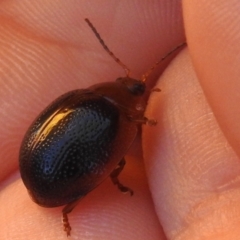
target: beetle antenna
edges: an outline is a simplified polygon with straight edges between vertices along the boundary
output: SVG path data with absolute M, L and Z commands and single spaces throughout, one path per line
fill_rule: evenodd
M 89 26 L 90 27 L 97 38 L 102 46 L 105 50 L 125 71 L 126 72 L 126 76 L 129 77 L 130 73 L 130 69 L 118 58 L 116 57 L 112 51 L 110 51 L 110 50 L 105 43 L 98 32 L 97 31 L 95 27 L 93 25 L 88 18 L 85 18 L 85 20 Z
M 146 73 L 142 75 L 142 78 L 141 78 L 143 82 L 145 82 L 149 76 L 158 65 L 169 56 L 174 52 L 183 46 L 187 44 L 184 42 L 175 47 L 164 56 L 151 67 Z

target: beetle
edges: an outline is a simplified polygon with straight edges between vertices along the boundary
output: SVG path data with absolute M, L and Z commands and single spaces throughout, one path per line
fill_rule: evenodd
M 65 206 L 62 211 L 62 215 L 64 230 L 69 237 L 71 229 L 68 219 L 68 215 L 82 198 L 104 181 L 109 176 L 113 183 L 118 187 L 121 192 L 128 192 L 132 195 L 133 191 L 119 182 L 118 177 L 125 165 L 125 161 L 124 157 L 134 140 L 138 131 L 139 126 L 143 124 L 155 125 L 157 121 L 147 119 L 144 115 L 146 104 L 145 98 L 143 97 L 146 91 L 146 80 L 156 66 L 164 59 L 177 49 L 184 45 L 184 43 L 176 47 L 165 56 L 155 63 L 153 67 L 143 75 L 141 80 L 134 79 L 130 77 L 130 70 L 112 53 L 104 42 L 95 28 L 89 20 L 85 20 L 103 47 L 109 54 L 126 72 L 126 76 L 118 78 L 115 82 L 107 82 L 94 85 L 86 89 L 82 89 L 74 90 L 64 94 L 51 103 L 48 107 L 41 112 L 33 122 L 27 131 L 22 142 L 19 155 L 19 164 L 21 177 L 33 201 L 39 205 L 46 207 L 52 207 Z

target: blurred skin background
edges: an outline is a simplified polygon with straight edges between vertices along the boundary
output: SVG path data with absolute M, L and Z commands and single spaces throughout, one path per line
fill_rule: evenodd
M 61 208 L 48 209 L 40 207 L 32 202 L 19 176 L 18 167 L 18 153 L 22 138 L 29 125 L 41 110 L 58 96 L 72 89 L 84 88 L 98 82 L 113 81 L 120 76 L 124 76 L 124 72 L 104 51 L 83 19 L 87 17 L 91 20 L 111 50 L 131 69 L 132 77 L 138 78 L 157 60 L 175 46 L 187 39 L 188 46 L 178 53 L 170 64 L 168 60 L 159 66 L 150 79 L 149 84 L 160 88 L 161 92 L 151 94 L 145 116 L 158 120 L 158 125 L 154 127 L 144 126 L 140 135 L 126 158 L 127 164 L 120 177 L 120 181 L 134 190 L 134 197 L 121 194 L 109 179 L 83 199 L 69 216 L 72 229 L 72 239 L 122 239 L 126 240 L 157 239 L 199 239 L 239 239 L 240 232 L 240 197 L 239 184 L 240 164 L 239 160 L 240 152 L 240 79 L 239 57 L 240 47 L 240 31 L 239 20 L 240 2 L 236 0 L 201 1 L 193 0 L 124 1 L 93 1 L 89 2 L 72 0 L 44 1 L 31 0 L 11 1 L 0 1 L 0 176 L 0 240 L 15 239 L 67 239 L 61 224 Z M 159 77 L 166 66 L 164 73 Z

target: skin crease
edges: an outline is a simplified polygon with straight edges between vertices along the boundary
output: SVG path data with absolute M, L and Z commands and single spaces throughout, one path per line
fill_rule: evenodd
M 226 68 L 226 57 L 231 62 L 236 62 L 237 38 L 238 14 L 227 14 L 237 11 L 239 3 L 235 1 L 211 1 L 211 7 L 203 0 L 199 6 L 198 1 L 186 0 L 183 5 L 186 32 L 189 49 L 181 52 L 168 67 L 157 83 L 157 87 L 161 88 L 162 93 L 152 93 L 146 113 L 147 117 L 157 119 L 159 124 L 155 127 L 144 126 L 142 143 L 145 163 L 143 163 L 140 144 L 135 143 L 127 159 L 127 165 L 120 177 L 122 183 L 134 189 L 134 196 L 122 195 L 108 179 L 95 190 L 85 197 L 69 216 L 72 228 L 72 239 L 199 239 L 238 239 L 239 233 L 240 212 L 239 175 L 240 169 L 237 151 L 239 121 L 237 104 L 238 92 L 237 68 L 231 69 L 229 63 Z M 33 119 L 47 104 L 66 91 L 89 86 L 100 81 L 112 81 L 123 74 L 122 70 L 103 50 L 83 20 L 86 17 L 90 18 L 112 51 L 131 69 L 133 77 L 138 77 L 157 59 L 184 40 L 180 1 L 150 1 L 146 3 L 123 1 L 102 1 L 100 6 L 98 2 L 74 1 L 5 1 L 0 2 L 0 75 L 0 107 L 0 159 L 1 163 L 0 176 L 0 217 L 1 239 L 67 239 L 60 222 L 62 208 L 48 209 L 39 207 L 31 201 L 18 174 L 18 151 L 24 133 Z M 226 30 L 226 22 L 236 28 L 228 28 L 229 34 L 220 34 Z M 230 48 L 226 55 L 226 48 L 229 44 Z M 217 44 L 210 44 L 217 39 Z

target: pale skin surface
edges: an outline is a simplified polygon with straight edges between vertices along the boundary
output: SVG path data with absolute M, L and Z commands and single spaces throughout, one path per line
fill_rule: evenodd
M 240 87 L 239 49 L 240 35 L 239 14 L 240 4 L 238 0 L 220 0 L 208 1 L 184 0 L 183 7 L 186 34 L 189 48 L 182 51 L 159 79 L 157 85 L 163 92 L 152 94 L 145 116 L 157 119 L 159 124 L 155 127 L 144 126 L 143 136 L 144 162 L 140 153 L 141 149 L 139 144 L 135 144 L 127 159 L 127 165 L 121 176 L 121 182 L 134 189 L 134 197 L 121 194 L 109 179 L 84 199 L 69 216 L 72 227 L 72 239 L 182 239 L 186 240 L 203 239 L 239 239 L 240 231 L 240 196 L 239 187 L 240 161 L 240 111 L 239 107 L 240 97 L 239 91 Z M 34 1 L 30 0 L 6 1 L 0 3 L 0 150 L 0 240 L 25 239 L 66 239 L 60 222 L 61 208 L 51 209 L 41 208 L 32 202 L 18 174 L 18 150 L 25 131 L 36 115 L 57 96 L 69 90 L 86 87 L 100 81 L 112 81 L 124 73 L 102 49 L 83 20 L 86 17 L 90 18 L 110 47 L 123 62 L 130 66 L 134 76 L 139 76 L 161 56 L 185 39 L 181 18 L 180 1 L 149 1 L 148 5 L 142 5 L 137 1 L 102 1 L 86 5 L 86 1 Z

